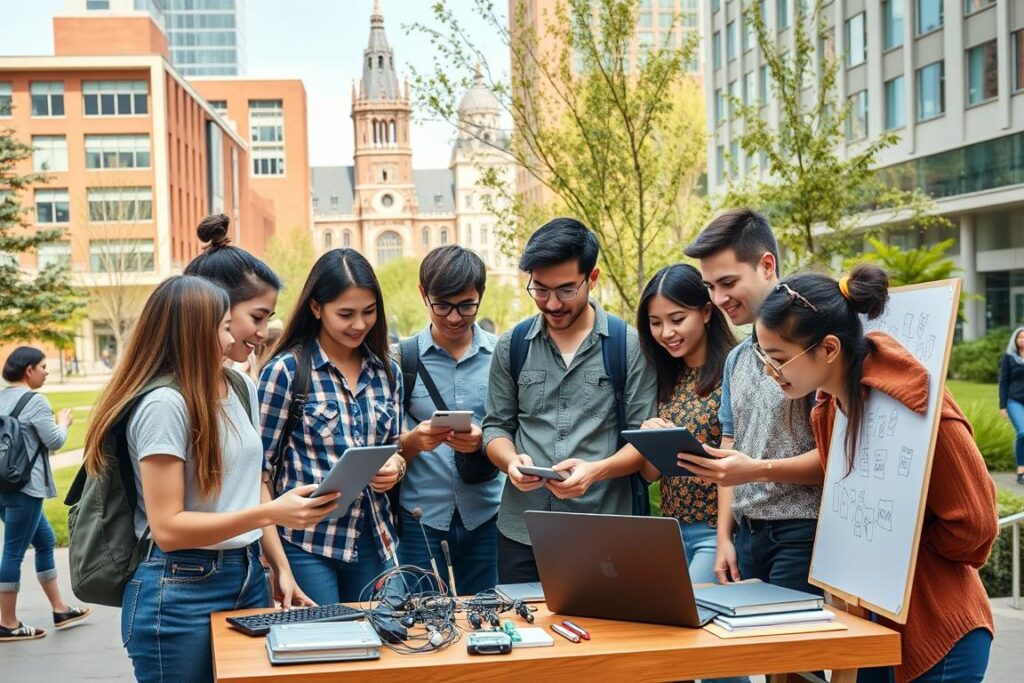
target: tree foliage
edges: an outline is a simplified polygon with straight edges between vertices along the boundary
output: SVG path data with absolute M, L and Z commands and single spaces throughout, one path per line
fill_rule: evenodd
M 276 315 L 286 321 L 290 317 L 307 278 L 317 258 L 312 236 L 309 231 L 299 226 L 294 226 L 286 230 L 275 232 L 266 245 L 266 262 L 282 281 L 282 290 L 279 294 L 276 309 Z
M 701 87 L 686 74 L 687 64 L 697 62 L 698 40 L 694 33 L 681 47 L 634 45 L 638 0 L 560 0 L 533 23 L 527 21 L 526 2 L 514 3 L 511 17 L 496 13 L 492 0 L 473 0 L 472 12 L 486 29 L 472 32 L 444 0 L 434 4 L 434 27 L 415 23 L 411 28 L 427 35 L 435 49 L 432 67 L 413 73 L 418 104 L 430 114 L 459 126 L 458 103 L 477 68 L 515 130 L 509 139 L 489 143 L 505 145 L 514 162 L 543 186 L 550 200 L 541 203 L 518 195 L 493 169 L 484 169 L 482 184 L 496 195 L 486 201 L 503 226 L 502 239 L 505 253 L 517 252 L 526 236 L 548 218 L 561 214 L 579 218 L 597 234 L 602 250 L 601 269 L 621 310 L 632 311 L 651 272 L 676 258 L 703 215 L 696 187 L 705 165 L 705 123 Z M 497 73 L 488 62 L 480 45 L 497 40 L 511 52 L 511 74 Z
M 865 226 L 896 222 L 925 226 L 946 223 L 934 214 L 934 203 L 918 190 L 908 191 L 888 185 L 876 169 L 880 152 L 896 144 L 900 138 L 891 131 L 863 141 L 850 139 L 860 137 L 850 102 L 839 94 L 836 80 L 841 61 L 826 47 L 834 44 L 834 30 L 825 27 L 821 0 L 796 5 L 809 7 L 798 12 L 792 26 L 793 46 L 780 45 L 761 13 L 762 3 L 749 3 L 744 12 L 744 21 L 751 25 L 767 72 L 771 99 L 762 92 L 757 101 L 743 102 L 730 93 L 729 106 L 735 113 L 732 138 L 750 161 L 762 165 L 762 174 L 748 173 L 738 179 L 738 159 L 726 154 L 731 178 L 721 203 L 725 206 L 751 205 L 769 218 L 782 245 L 786 248 L 793 267 L 830 263 L 834 257 L 858 251 L 863 237 L 876 231 Z M 772 122 L 765 106 L 770 102 L 778 104 L 778 122 Z
M 34 229 L 26 220 L 20 197 L 21 193 L 33 185 L 44 182 L 46 177 L 36 173 L 24 174 L 19 172 L 19 163 L 32 157 L 32 148 L 16 139 L 12 129 L 0 130 L 0 336 L 5 342 L 42 340 L 65 348 L 73 343 L 75 325 L 82 315 L 82 295 L 70 282 L 67 265 L 58 261 L 34 274 L 22 271 L 17 255 L 38 249 L 40 245 L 60 240 L 65 235 L 63 230 Z
M 846 261 L 846 267 L 850 267 L 858 261 L 867 261 L 875 263 L 888 272 L 891 287 L 895 287 L 947 279 L 955 276 L 959 269 L 953 260 L 945 256 L 946 251 L 953 246 L 954 240 L 950 239 L 938 243 L 933 246 L 908 250 L 904 250 L 894 245 L 889 245 L 876 238 L 869 238 L 869 242 L 874 250 Z
M 388 322 L 389 332 L 402 337 L 406 337 L 416 332 L 426 324 L 428 318 L 424 304 L 417 287 L 419 280 L 419 260 L 412 258 L 398 258 L 389 261 L 375 269 L 383 294 Z

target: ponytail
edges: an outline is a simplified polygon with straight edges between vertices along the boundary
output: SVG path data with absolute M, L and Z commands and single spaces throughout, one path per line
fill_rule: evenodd
M 270 290 L 280 291 L 282 284 L 276 274 L 262 261 L 245 250 L 230 244 L 228 236 L 229 218 L 222 213 L 208 216 L 201 221 L 196 232 L 201 242 L 206 243 L 202 253 L 185 266 L 184 274 L 202 277 L 222 287 L 228 294 L 231 305 L 250 300 Z

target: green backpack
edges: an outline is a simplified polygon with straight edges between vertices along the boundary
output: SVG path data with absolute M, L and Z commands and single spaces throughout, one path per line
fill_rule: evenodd
M 130 415 L 141 399 L 153 390 L 166 387 L 178 388 L 171 376 L 161 376 L 153 379 L 131 398 L 117 417 L 101 448 L 106 465 L 103 474 L 97 477 L 88 476 L 84 466 L 80 469 L 64 501 L 70 508 L 68 518 L 69 558 L 72 589 L 78 599 L 92 603 L 120 607 L 125 586 L 134 574 L 150 544 L 148 532 L 140 539 L 135 534 L 134 514 L 138 505 L 136 481 L 127 441 L 127 429 Z M 246 409 L 247 415 L 251 415 L 250 397 L 244 378 L 232 369 L 226 374 L 231 386 Z

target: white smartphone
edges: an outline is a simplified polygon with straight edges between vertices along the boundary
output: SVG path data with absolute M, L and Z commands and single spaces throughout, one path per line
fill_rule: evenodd
M 463 433 L 471 431 L 472 419 L 474 415 L 473 411 L 435 411 L 432 416 L 431 421 L 431 427 L 435 428 L 442 427 L 451 428 L 453 431 Z
M 522 465 L 516 466 L 520 472 L 525 475 L 534 476 L 549 480 L 564 481 L 570 476 L 570 472 L 566 471 L 557 471 L 551 468 L 545 467 L 538 467 Z

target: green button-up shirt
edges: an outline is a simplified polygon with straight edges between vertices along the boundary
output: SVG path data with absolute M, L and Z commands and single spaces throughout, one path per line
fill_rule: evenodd
M 604 366 L 600 339 L 608 336 L 608 316 L 598 304 L 591 301 L 597 317 L 593 329 L 582 343 L 567 368 L 557 346 L 550 337 L 542 316 L 538 316 L 527 336 L 529 351 L 516 386 L 512 381 L 510 357 L 511 330 L 500 337 L 495 349 L 490 371 L 486 415 L 482 423 L 484 446 L 499 436 L 511 439 L 519 453 L 530 455 L 535 465 L 550 467 L 569 458 L 577 458 L 591 462 L 603 460 L 616 452 L 618 434 L 613 383 Z M 504 488 L 497 523 L 499 531 L 508 538 L 521 543 L 530 544 L 523 516 L 525 510 L 550 510 L 590 513 L 631 514 L 632 502 L 628 477 L 594 483 L 584 495 L 576 499 L 560 500 L 543 487 L 524 494 L 507 481 Z M 627 428 L 637 428 L 646 419 L 656 414 L 656 375 L 642 353 L 637 332 L 631 325 L 627 330 L 626 351 L 627 361 L 625 395 Z

